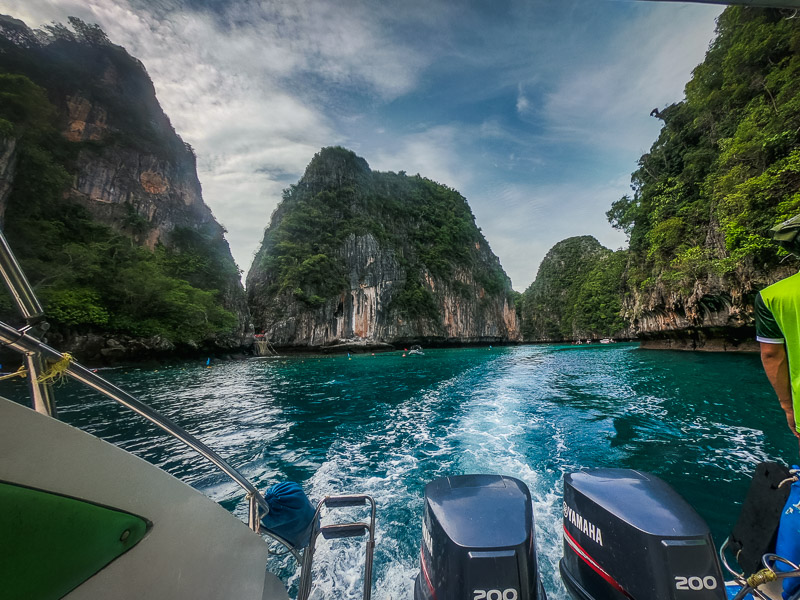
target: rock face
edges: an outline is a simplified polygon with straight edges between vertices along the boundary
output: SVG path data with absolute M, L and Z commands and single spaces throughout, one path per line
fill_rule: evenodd
M 734 274 L 725 277 L 709 275 L 695 280 L 691 290 L 668 289 L 660 281 L 651 291 L 634 290 L 623 299 L 623 312 L 630 316 L 632 326 L 631 333 L 641 340 L 644 347 L 695 350 L 755 351 L 759 348 L 755 338 L 754 298 L 757 291 L 797 272 L 796 267 L 785 265 L 769 268 L 756 268 L 750 264 L 740 266 Z
M 169 244 L 171 232 L 180 227 L 203 229 L 222 239 L 223 230 L 203 201 L 201 187 L 196 172 L 196 159 L 191 149 L 178 137 L 156 99 L 154 89 L 144 69 L 135 59 L 110 49 L 106 56 L 102 47 L 96 49 L 98 64 L 90 75 L 97 89 L 89 92 L 80 89 L 59 98 L 63 136 L 80 148 L 75 164 L 72 197 L 83 204 L 99 221 L 118 228 L 138 216 L 147 224 L 142 231 L 133 233 L 136 241 L 151 248 L 158 242 Z M 134 104 L 138 107 L 144 130 L 127 122 L 131 116 L 120 117 L 121 110 L 128 114 Z
M 68 147 L 69 159 L 65 166 L 73 180 L 65 199 L 85 208 L 96 221 L 133 239 L 135 243 L 153 249 L 158 245 L 175 249 L 179 238 L 188 232 L 204 242 L 223 269 L 218 269 L 215 285 L 220 292 L 222 306 L 238 318 L 238 327 L 227 336 L 218 336 L 213 343 L 222 348 L 239 347 L 251 324 L 243 288 L 222 228 L 204 202 L 196 170 L 196 158 L 190 146 L 177 135 L 157 101 L 153 85 L 142 64 L 123 49 L 110 43 L 99 28 L 71 19 L 74 32 L 60 25 L 47 28 L 49 33 L 33 32 L 18 20 L 0 15 L 0 71 L 24 75 L 46 90 L 49 101 L 56 107 L 58 127 Z M 15 139 L 0 140 L 0 223 L 3 215 L 7 193 L 13 184 L 15 171 Z M 186 279 L 203 290 L 203 282 L 189 274 Z
M 82 203 L 99 221 L 118 228 L 132 214 L 142 218 L 148 224 L 146 233 L 135 234 L 137 241 L 152 247 L 156 242 L 169 243 L 169 234 L 178 227 L 202 228 L 213 231 L 221 239 L 223 231 L 202 199 L 201 187 L 196 172 L 196 160 L 190 148 L 180 140 L 156 100 L 155 91 L 144 69 L 129 56 L 112 53 L 103 57 L 103 49 L 97 49 L 100 66 L 92 75 L 97 86 L 102 86 L 103 94 L 93 94 L 78 90 L 59 99 L 63 136 L 80 148 L 75 164 L 72 197 Z M 147 118 L 150 130 L 138 140 L 139 132 L 126 130 L 128 125 L 117 114 L 134 103 L 147 108 Z M 126 60 L 140 68 L 123 73 L 118 63 Z M 131 135 L 130 143 L 119 143 L 116 139 Z
M 406 344 L 415 341 L 426 344 L 502 343 L 521 340 L 510 294 L 510 284 L 497 259 L 475 225 L 466 202 L 458 193 L 421 178 L 401 174 L 372 172 L 364 160 L 341 148 L 326 148 L 316 156 L 297 185 L 290 188 L 272 218 L 260 250 L 247 277 L 247 294 L 256 330 L 262 330 L 277 345 L 287 347 L 322 347 L 353 342 Z M 291 244 L 310 247 L 303 265 L 324 254 L 331 259 L 325 270 L 326 282 L 286 268 L 287 261 L 303 259 L 289 256 L 282 250 Z M 461 228 L 454 242 L 458 254 L 441 263 L 441 257 L 448 254 L 449 246 L 436 249 L 433 237 L 453 226 Z M 305 237 L 295 232 L 319 222 L 321 229 Z M 455 220 L 439 220 L 438 208 L 459 215 Z M 427 226 L 424 236 L 418 233 Z

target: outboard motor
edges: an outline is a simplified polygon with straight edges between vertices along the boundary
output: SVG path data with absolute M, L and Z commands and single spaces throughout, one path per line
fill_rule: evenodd
M 531 496 L 525 484 L 514 478 L 496 475 L 464 475 L 442 478 L 429 483 L 425 489 L 425 503 L 421 549 L 421 571 L 415 580 L 414 600 L 547 600 L 538 575 Z
M 667 484 L 655 476 L 627 469 L 598 469 L 564 475 L 564 556 L 560 563 L 561 576 L 572 597 L 577 600 L 723 600 L 727 597 L 720 567 L 708 526 L 692 507 Z

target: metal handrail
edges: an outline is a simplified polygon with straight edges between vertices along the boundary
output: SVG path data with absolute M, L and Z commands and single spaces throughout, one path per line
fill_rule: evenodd
M 1 230 L 0 232 L 0 273 L 14 301 L 23 317 L 28 324 L 32 324 L 43 318 L 43 309 L 11 249 Z
M 209 447 L 181 427 L 139 400 L 73 360 L 69 364 L 66 374 L 135 412 L 167 433 L 193 449 L 220 469 L 247 492 L 249 511 L 248 524 L 253 531 L 259 532 L 260 516 L 269 512 L 268 504 L 259 490 L 245 477 Z M 26 355 L 39 354 L 44 358 L 55 361 L 63 359 L 64 355 L 28 333 L 26 327 L 20 330 L 0 321 L 0 344 Z
M 27 325 L 18 329 L 0 321 L 0 344 L 23 354 L 25 358 L 30 380 L 30 388 L 35 410 L 56 418 L 55 401 L 50 391 L 50 383 L 38 381 L 43 359 L 57 361 L 64 359 L 64 355 L 41 341 L 38 335 L 47 329 L 42 306 L 0 228 L 0 274 Z M 260 518 L 269 512 L 269 506 L 260 491 L 245 477 L 208 446 L 176 424 L 144 403 L 71 359 L 66 370 L 66 374 L 133 411 L 194 450 L 213 464 L 245 490 L 248 503 L 248 525 L 255 533 L 260 533 Z M 276 540 L 297 552 L 287 541 L 273 535 Z
M 313 524 L 307 548 L 304 550 L 297 600 L 307 600 L 311 592 L 313 563 L 317 536 L 327 530 L 332 526 L 321 526 L 321 513 L 323 506 L 327 508 L 338 508 L 370 505 L 370 520 L 369 524 L 361 522 L 355 523 L 337 524 L 341 527 L 359 526 L 364 528 L 369 534 L 366 542 L 364 572 L 364 582 L 362 596 L 362 600 L 371 600 L 373 557 L 375 543 L 376 505 L 374 500 L 371 496 L 362 494 L 352 494 L 354 495 L 327 496 L 319 502 L 313 520 Z

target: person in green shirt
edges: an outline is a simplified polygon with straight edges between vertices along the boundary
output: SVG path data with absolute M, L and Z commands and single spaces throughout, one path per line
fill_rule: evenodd
M 800 272 L 782 280 L 760 291 L 755 299 L 756 339 L 760 344 L 761 360 L 768 379 L 774 390 L 785 413 L 789 427 L 800 443 Z M 773 237 L 784 249 L 800 257 L 800 214 L 770 230 Z

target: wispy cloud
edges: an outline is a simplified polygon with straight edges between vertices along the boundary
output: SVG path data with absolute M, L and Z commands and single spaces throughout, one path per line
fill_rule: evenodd
M 185 9 L 182 2 L 163 2 L 144 9 L 124 0 L 56 1 L 4 0 L 2 9 L 34 26 L 75 15 L 102 26 L 110 38 L 144 63 L 156 86 L 158 98 L 179 134 L 195 148 L 205 200 L 230 233 L 229 241 L 237 263 L 247 270 L 270 214 L 280 198 L 283 181 L 276 181 L 271 173 L 293 173 L 297 178 L 316 151 L 323 146 L 343 142 L 345 137 L 336 130 L 337 98 L 331 91 L 338 88 L 353 89 L 384 102 L 409 91 L 426 59 L 414 50 L 391 42 L 379 19 L 353 5 L 339 5 L 322 1 L 287 3 L 250 2 L 230 4 L 223 13 Z
M 392 146 L 378 151 L 370 164 L 373 169 L 384 171 L 398 171 L 403 170 L 411 174 L 416 173 L 460 190 L 465 189 L 472 181 L 473 172 L 460 151 L 464 146 L 467 131 L 453 125 L 438 125 L 393 139 Z
M 558 185 L 501 184 L 477 193 L 491 198 L 491 207 L 481 203 L 476 216 L 495 253 L 499 256 L 516 289 L 521 292 L 533 281 L 542 258 L 552 246 L 565 238 L 582 235 L 592 235 L 608 248 L 617 249 L 626 245 L 625 235 L 613 229 L 606 221 L 605 212 L 613 201 L 619 197 L 618 182 L 566 182 Z
M 530 109 L 530 102 L 523 92 L 522 84 L 518 84 L 518 89 L 516 105 L 516 109 L 518 113 L 523 114 L 527 113 Z
M 690 79 L 692 69 L 701 62 L 714 32 L 714 17 L 722 10 L 717 6 L 693 6 L 657 5 L 641 11 L 639 16 L 615 34 L 613 43 L 564 74 L 545 98 L 544 109 L 549 134 L 560 140 L 592 145 L 596 147 L 642 151 L 651 144 L 662 123 L 649 117 L 650 109 L 682 100 L 685 83 Z

